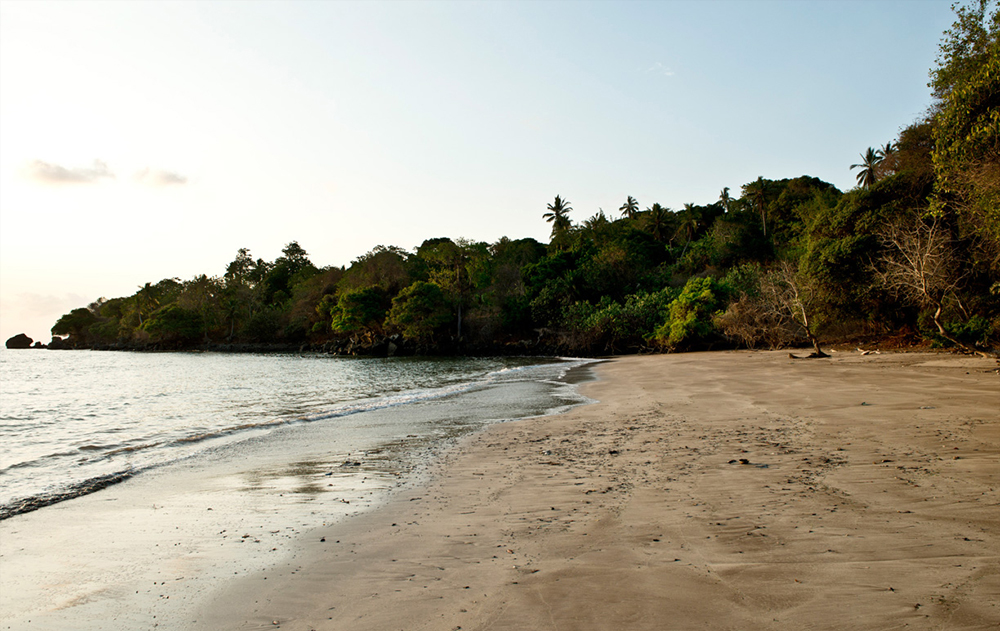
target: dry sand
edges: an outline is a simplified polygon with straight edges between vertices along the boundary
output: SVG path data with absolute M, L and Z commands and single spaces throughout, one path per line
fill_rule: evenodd
M 204 629 L 386 630 L 557 629 L 994 629 L 1000 627 L 1000 383 L 996 362 L 944 354 L 838 354 L 830 360 L 792 360 L 778 352 L 722 352 L 615 359 L 598 367 L 599 381 L 584 385 L 584 393 L 600 401 L 562 415 L 496 425 L 465 440 L 434 467 L 429 483 L 402 491 L 388 506 L 308 535 L 292 562 L 231 584 L 197 615 Z

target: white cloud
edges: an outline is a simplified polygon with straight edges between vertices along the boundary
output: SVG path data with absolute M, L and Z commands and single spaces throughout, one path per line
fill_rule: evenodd
M 146 168 L 136 172 L 133 176 L 133 181 L 150 186 L 167 186 L 184 184 L 188 181 L 187 177 L 172 171 Z
M 646 74 L 656 74 L 664 76 L 672 76 L 676 73 L 669 68 L 665 66 L 659 62 L 655 63 L 643 72 Z
M 95 159 L 91 167 L 81 167 L 69 168 L 39 160 L 35 160 L 26 167 L 26 174 L 28 178 L 36 182 L 47 185 L 80 184 L 95 183 L 102 179 L 116 177 L 105 162 Z

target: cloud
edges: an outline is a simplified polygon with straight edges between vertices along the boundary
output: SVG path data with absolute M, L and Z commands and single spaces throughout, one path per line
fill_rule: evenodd
M 105 162 L 95 159 L 91 167 L 83 167 L 69 168 L 39 160 L 35 160 L 28 165 L 26 171 L 28 178 L 42 184 L 51 185 L 74 184 L 86 184 L 95 183 L 104 178 L 112 178 L 116 177 Z
M 133 176 L 134 181 L 151 186 L 164 186 L 179 185 L 187 183 L 188 178 L 175 172 L 170 171 L 145 168 L 135 173 Z
M 644 74 L 656 74 L 664 76 L 672 76 L 676 73 L 669 68 L 665 66 L 659 62 L 654 63 L 654 64 L 644 71 Z

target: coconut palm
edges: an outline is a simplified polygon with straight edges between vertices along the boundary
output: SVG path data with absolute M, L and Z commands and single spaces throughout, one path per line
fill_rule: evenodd
M 599 208 L 599 212 L 590 218 L 586 219 L 583 223 L 584 228 L 593 231 L 605 227 L 610 223 L 602 208 Z
M 156 287 L 148 282 L 134 294 L 133 299 L 134 309 L 138 316 L 140 326 L 144 323 L 143 315 L 148 314 L 154 310 L 159 306 Z
M 743 187 L 744 197 L 748 198 L 752 205 L 759 213 L 761 217 L 763 233 L 766 238 L 767 233 L 766 228 L 767 198 L 766 183 L 760 175 L 757 180 Z
M 670 215 L 672 212 L 669 208 L 663 207 L 658 203 L 654 203 L 646 212 L 646 225 L 655 240 L 662 242 L 664 239 L 664 234 L 667 229 L 670 222 Z
M 724 187 L 720 193 L 719 202 L 725 212 L 729 212 L 732 199 L 729 192 L 730 191 L 729 187 Z
M 680 221 L 678 228 L 674 236 L 683 234 L 687 242 L 691 241 L 701 224 L 699 211 L 695 208 L 693 204 L 685 204 L 685 209 L 678 214 Z
M 553 203 L 547 205 L 548 212 L 543 215 L 543 219 L 553 224 L 551 235 L 553 239 L 569 230 L 571 223 L 568 214 L 572 209 L 568 201 L 563 199 L 557 194 Z
M 897 165 L 897 146 L 890 141 L 877 150 L 876 153 L 880 159 L 877 171 L 877 175 L 879 180 L 895 173 Z
M 850 165 L 851 170 L 858 168 L 862 169 L 856 177 L 859 185 L 864 188 L 869 188 L 877 182 L 879 177 L 878 168 L 883 159 L 875 149 L 870 146 L 864 154 L 859 154 L 863 161 L 859 164 Z
M 683 211 L 678 214 L 680 222 L 673 238 L 683 234 L 685 238 L 685 245 L 680 256 L 683 256 L 687 248 L 693 240 L 696 233 L 701 224 L 700 212 L 695 208 L 693 204 L 687 203 Z
M 623 217 L 630 219 L 634 219 L 638 213 L 639 207 L 637 200 L 631 196 L 628 196 L 626 202 L 619 209 Z

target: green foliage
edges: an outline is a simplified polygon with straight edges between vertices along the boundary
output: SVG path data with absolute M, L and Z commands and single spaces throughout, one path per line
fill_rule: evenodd
M 991 36 L 992 41 L 981 54 L 976 55 L 977 64 L 966 72 L 943 94 L 939 113 L 935 120 L 933 157 L 938 189 L 943 197 L 938 204 L 947 204 L 951 195 L 954 199 L 957 207 L 976 228 L 995 242 L 1000 244 L 1000 45 L 997 41 L 998 16 L 995 12 Z
M 760 283 L 764 271 L 761 265 L 756 263 L 745 263 L 729 269 L 726 274 L 721 280 L 722 285 L 728 287 L 732 295 L 747 295 L 751 297 L 755 297 L 759 295 Z
M 979 315 L 975 315 L 966 321 L 958 321 L 946 323 L 945 328 L 950 335 L 961 341 L 971 345 L 986 345 L 992 335 L 996 333 L 995 328 L 995 323 L 984 317 Z
M 413 254 L 394 246 L 378 246 L 345 268 L 316 268 L 298 242 L 289 242 L 273 262 L 256 259 L 243 247 L 219 279 L 202 275 L 184 283 L 174 278 L 141 286 L 133 295 L 93 304 L 60 317 L 53 330 L 80 345 L 123 341 L 181 346 L 208 341 L 274 342 L 359 333 L 372 337 L 393 328 L 422 343 L 435 343 L 451 333 L 462 344 L 524 341 L 554 331 L 575 351 L 610 352 L 639 349 L 649 340 L 666 350 L 691 349 L 714 340 L 719 326 L 740 343 L 781 345 L 807 336 L 819 352 L 818 331 L 834 323 L 842 329 L 935 325 L 927 334 L 966 347 L 1000 342 L 1000 51 L 1000 8 L 994 0 L 955 8 L 957 20 L 945 35 L 931 82 L 937 103 L 927 116 L 902 129 L 896 140 L 871 146 L 857 165 L 860 187 L 845 194 L 812 176 L 772 181 L 761 176 L 741 187 L 738 200 L 725 187 L 716 202 L 672 211 L 656 202 L 640 213 L 638 202 L 629 195 L 615 220 L 599 210 L 577 226 L 569 219 L 570 202 L 557 195 L 543 216 L 552 226 L 551 243 L 503 238 L 493 244 L 446 238 L 427 239 Z M 929 315 L 925 303 L 909 305 L 887 283 L 887 231 L 895 225 L 919 225 L 930 215 L 945 237 L 938 256 L 948 260 L 948 289 Z
M 710 277 L 690 278 L 680 293 L 669 305 L 667 319 L 654 333 L 653 340 L 662 347 L 671 350 L 689 348 L 712 337 L 715 333 L 713 319 L 725 305 L 731 290 L 720 281 Z
M 972 7 L 953 5 L 957 20 L 945 31 L 936 61 L 937 67 L 930 71 L 931 83 L 934 97 L 943 100 L 955 89 L 967 83 L 982 67 L 991 53 L 997 47 L 1000 34 L 1000 7 L 995 0 L 973 0 Z
M 270 307 L 261 310 L 253 314 L 249 319 L 244 330 L 243 335 L 245 340 L 250 342 L 265 343 L 277 341 L 279 338 L 279 333 L 284 329 L 284 322 L 280 310 Z
M 877 182 L 879 173 L 879 166 L 883 159 L 874 148 L 869 147 L 865 153 L 861 154 L 862 163 L 850 165 L 852 170 L 856 168 L 861 169 L 856 177 L 858 185 L 864 188 L 869 188 Z
M 401 291 L 392 301 L 392 305 L 387 322 L 401 331 L 404 337 L 421 342 L 429 342 L 434 340 L 451 320 L 452 315 L 444 294 L 439 285 L 423 281 L 417 281 Z
M 668 208 L 662 206 L 658 203 L 655 203 L 640 216 L 647 232 L 658 242 L 665 242 L 668 236 L 676 229 L 677 219 L 672 211 Z
M 155 343 L 178 344 L 183 344 L 197 341 L 203 335 L 202 318 L 196 311 L 179 306 L 175 303 L 171 303 L 155 311 L 146 321 L 141 328 L 150 335 L 150 340 Z
M 344 275 L 344 269 L 336 267 L 331 267 L 318 270 L 293 284 L 287 317 L 286 335 L 292 338 L 299 338 L 309 336 L 315 339 L 327 338 L 332 331 L 330 310 L 336 301 L 335 294 Z M 318 307 L 328 296 L 332 296 L 332 303 L 326 305 L 325 310 Z
M 88 337 L 92 340 L 98 343 L 113 343 L 117 341 L 119 337 L 120 327 L 120 321 L 113 319 L 103 319 L 90 326 L 88 330 Z
M 597 251 L 582 264 L 579 270 L 579 277 L 589 294 L 612 297 L 619 300 L 629 293 L 636 290 L 643 268 L 635 255 L 619 244 L 610 244 Z
M 556 195 L 553 203 L 547 205 L 548 212 L 543 215 L 543 219 L 552 224 L 551 240 L 553 245 L 560 248 L 564 245 L 566 237 L 572 225 L 572 222 L 568 215 L 572 209 L 568 200 L 563 199 L 560 195 Z
M 372 332 L 380 331 L 388 310 L 389 300 L 384 291 L 376 286 L 350 291 L 341 294 L 337 302 L 329 311 L 332 318 L 332 330 L 338 333 L 352 333 L 364 330 Z
M 379 245 L 355 260 L 347 270 L 341 283 L 344 288 L 355 289 L 374 286 L 380 288 L 390 295 L 394 295 L 415 280 L 415 273 L 412 269 L 414 261 L 412 256 L 404 250 L 395 246 L 387 246 Z
M 264 304 L 280 307 L 285 306 L 294 292 L 294 287 L 319 272 L 311 263 L 305 250 L 297 242 L 292 241 L 283 248 L 283 256 L 276 259 L 272 265 L 268 266 L 267 272 L 262 281 L 264 287 L 263 296 Z
M 652 293 L 641 292 L 627 296 L 624 303 L 605 298 L 597 306 L 581 301 L 564 310 L 564 325 L 577 336 L 577 344 L 590 351 L 613 353 L 645 347 L 645 342 L 667 317 L 669 304 L 679 293 L 669 287 Z
M 68 335 L 70 343 L 86 343 L 89 339 L 88 332 L 91 326 L 98 322 L 97 318 L 88 308 L 78 308 L 71 311 L 71 312 L 60 317 L 51 330 L 52 335 L 62 336 Z

